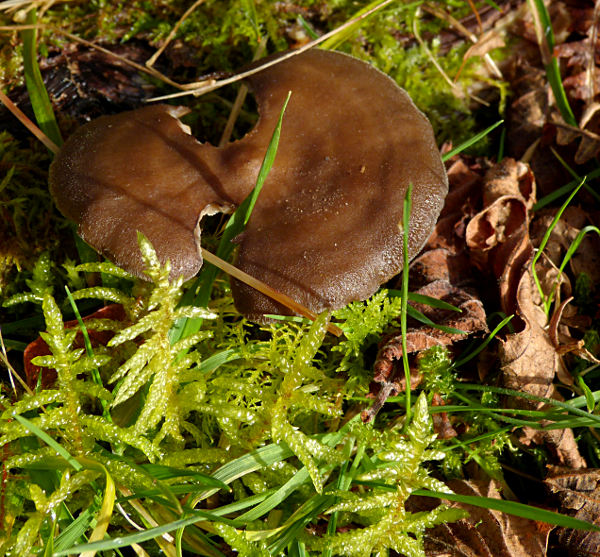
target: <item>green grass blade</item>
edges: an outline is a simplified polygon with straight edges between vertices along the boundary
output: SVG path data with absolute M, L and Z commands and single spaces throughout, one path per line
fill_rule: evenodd
M 88 332 L 75 301 L 67 285 L 65 285 L 68 300 L 75 315 L 81 332 L 83 336 L 86 353 L 89 358 L 93 358 L 94 354 L 90 338 Z M 103 399 L 99 399 L 103 410 L 103 417 L 107 420 L 112 423 L 112 417 L 109 410 L 109 402 Z M 99 386 L 104 387 L 99 368 L 95 366 L 91 370 L 92 379 Z
M 231 520 L 220 517 L 211 512 L 195 510 L 192 515 L 155 527 L 144 530 L 137 533 L 85 544 L 77 545 L 59 551 L 55 551 L 54 557 L 60 557 L 77 553 L 88 552 L 96 552 L 112 550 L 148 541 L 181 528 L 192 525 L 198 522 L 205 521 L 221 522 L 236 527 L 242 526 L 238 521 Z
M 45 546 L 43 556 L 46 557 L 51 557 L 54 553 L 54 542 L 56 527 L 57 519 L 55 515 L 52 521 L 51 529 L 48 536 L 48 539 Z
M 435 492 L 423 489 L 420 489 L 413 492 L 414 495 L 430 497 L 449 500 L 488 509 L 496 510 L 508 514 L 528 519 L 547 523 L 563 527 L 591 531 L 600 532 L 600 526 L 564 515 L 554 512 L 521 503 L 492 498 L 472 496 Z
M 236 479 L 261 468 L 279 462 L 288 458 L 294 454 L 287 446 L 270 444 L 229 462 L 221 467 L 212 474 L 213 478 L 228 484 Z M 204 499 L 215 493 L 218 489 L 211 489 L 201 495 L 199 499 Z
M 291 543 L 300 537 L 300 532 L 311 522 L 317 519 L 319 515 L 326 511 L 335 501 L 335 497 L 331 495 L 315 495 L 304 504 L 292 516 L 293 521 L 279 533 L 269 547 L 269 549 L 272 555 L 278 555 Z
M 444 162 L 448 160 L 453 156 L 459 153 L 478 142 L 485 137 L 492 131 L 499 126 L 504 123 L 504 120 L 499 120 L 499 121 L 477 134 L 442 156 L 442 159 Z
M 485 348 L 504 326 L 505 326 L 512 320 L 513 316 L 511 315 L 502 320 L 486 338 L 476 349 L 452 364 L 452 368 L 457 368 L 463 365 L 475 357 Z
M 28 430 L 53 449 L 69 463 L 76 471 L 80 471 L 83 467 L 67 450 L 51 437 L 32 422 L 26 418 L 17 414 L 13 414 L 13 417 Z
M 94 508 L 88 507 L 74 520 L 65 528 L 62 531 L 55 540 L 54 545 L 54 551 L 59 551 L 64 550 L 72 546 L 76 543 L 85 543 L 84 538 L 85 533 L 90 527 L 95 518 L 94 515 Z
M 577 187 L 581 181 L 581 177 L 555 190 L 542 198 L 533 206 L 532 211 L 535 212 L 549 205 L 562 196 L 567 194 Z M 584 186 L 588 192 L 595 196 L 599 195 L 587 183 L 587 182 L 600 177 L 600 169 L 590 171 L 586 176 L 587 180 Z
M 266 151 L 261 167 L 259 171 L 256 184 L 252 191 L 235 211 L 228 221 L 219 244 L 216 255 L 222 259 L 228 260 L 235 247 L 231 240 L 242 232 L 250 217 L 261 190 L 275 160 L 280 138 L 284 114 L 292 93 L 289 92 L 281 110 L 279 118 Z M 184 297 L 182 303 L 203 307 L 207 305 L 210 298 L 213 284 L 218 272 L 216 267 L 205 261 L 195 284 L 198 289 L 196 294 L 196 288 L 192 287 L 189 291 L 189 295 Z M 171 344 L 200 330 L 202 319 L 182 318 L 173 327 L 170 334 Z
M 157 480 L 171 480 L 175 478 L 185 477 L 191 479 L 195 484 L 206 487 L 215 487 L 226 491 L 230 491 L 230 488 L 225 483 L 206 474 L 189 469 L 181 469 L 173 467 L 150 463 L 142 465 L 142 468 L 153 478 Z
M 269 497 L 263 501 L 257 506 L 238 517 L 238 520 L 242 520 L 250 522 L 256 520 L 277 506 L 302 485 L 310 482 L 310 477 L 307 469 L 304 467 L 291 477 L 288 481 Z
M 574 241 L 570 244 L 568 249 L 563 259 L 559 268 L 559 272 L 556 280 L 557 284 L 566 266 L 578 248 L 584 238 L 588 233 L 593 232 L 600 236 L 600 230 L 597 226 L 589 225 L 580 230 L 577 236 Z M 548 299 L 548 303 L 551 304 L 554 296 L 554 291 L 549 294 Z
M 458 312 L 462 312 L 461 309 L 451 304 L 439 299 L 429 296 L 412 292 L 408 292 L 408 300 L 425 305 L 440 309 L 444 309 Z M 402 291 L 397 289 L 387 289 L 388 295 L 391 297 L 402 297 Z
M 228 259 L 232 252 L 234 247 L 231 240 L 242 232 L 249 220 L 254 207 L 259 195 L 271 169 L 275 159 L 279 143 L 284 114 L 290 99 L 292 93 L 289 91 L 280 113 L 278 121 L 275 128 L 257 177 L 256 185 L 252 191 L 240 205 L 233 214 L 229 220 L 225 228 L 216 254 L 223 259 Z
M 575 415 L 594 422 L 596 427 L 600 427 L 600 416 L 580 410 L 580 406 L 585 406 L 585 402 L 581 405 L 575 406 L 569 402 L 564 402 L 537 396 L 522 392 L 500 387 L 495 387 L 487 385 L 479 385 L 468 383 L 456 383 L 456 390 L 470 390 L 492 392 L 504 395 L 521 398 L 542 403 L 559 408 Z M 596 394 L 593 398 L 596 399 Z
M 576 188 L 572 192 L 557 212 L 545 233 L 539 246 L 532 260 L 531 266 L 533 279 L 543 302 L 542 304 L 546 314 L 548 315 L 551 303 L 546 297 L 536 272 L 536 263 L 542 255 L 545 248 L 548 242 L 552 232 L 564 212 L 574 197 L 585 183 L 587 177 L 584 177 Z
M 62 145 L 63 141 L 46 88 L 44 84 L 37 60 L 37 29 L 26 29 L 21 32 L 21 36 L 23 41 L 23 56 L 25 80 L 26 85 L 36 119 L 41 130 L 58 146 Z M 37 22 L 36 9 L 28 10 L 27 19 L 27 24 L 34 26 Z
M 551 58 L 545 65 L 546 74 L 555 98 L 556 103 L 563 119 L 567 124 L 577 127 L 577 122 L 570 107 L 563 85 L 557 58 L 552 53 L 555 46 L 555 41 L 553 32 L 551 19 L 543 0 L 533 0 L 534 7 L 537 12 L 543 32 L 546 45 L 541 45 L 542 51 L 549 53 L 542 58 Z
M 437 324 L 430 319 L 424 314 L 418 310 L 410 306 L 407 306 L 407 314 L 412 318 L 424 324 L 440 330 L 450 334 L 454 334 L 467 335 L 468 333 L 459 329 L 442 325 Z
M 401 327 L 402 358 L 404 374 L 406 383 L 405 396 L 405 408 L 406 412 L 405 421 L 407 427 L 411 420 L 411 386 L 410 369 L 407 350 L 407 325 L 408 303 L 409 264 L 408 247 L 410 224 L 410 217 L 412 205 L 412 183 L 409 183 L 403 204 L 402 234 L 403 238 L 403 260 L 402 279 L 401 300 L 402 300 L 400 321 Z
M 408 292 L 408 299 L 411 301 L 429 306 L 440 309 L 444 309 L 461 313 L 462 311 L 461 309 L 451 304 L 433 297 L 413 292 Z

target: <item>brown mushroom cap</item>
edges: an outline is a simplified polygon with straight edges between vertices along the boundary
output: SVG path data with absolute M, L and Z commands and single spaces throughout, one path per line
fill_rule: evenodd
M 341 307 L 354 300 L 365 299 L 402 268 L 402 204 L 409 183 L 413 185 L 408 257 L 416 255 L 432 231 L 447 192 L 447 179 L 429 122 L 395 82 L 366 63 L 338 53 L 312 49 L 257 73 L 248 79 L 258 103 L 260 118 L 254 129 L 242 139 L 220 148 L 198 142 L 181 128 L 176 108 L 160 105 L 97 120 L 81 128 L 67 142 L 51 167 L 50 187 L 60 210 L 78 223 L 84 240 L 126 269 L 141 277 L 142 269 L 135 232 L 140 229 L 152 242 L 162 260 L 170 259 L 173 274 L 194 275 L 201 264 L 198 224 L 202 214 L 213 209 L 233 209 L 252 189 L 288 90 L 293 92 L 285 114 L 277 156 L 245 231 L 240 235 L 236 266 L 315 311 Z M 285 308 L 248 286 L 232 280 L 235 303 L 240 311 L 255 320 L 265 313 L 287 313 Z

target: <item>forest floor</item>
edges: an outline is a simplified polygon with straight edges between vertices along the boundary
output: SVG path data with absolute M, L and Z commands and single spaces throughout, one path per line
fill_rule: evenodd
M 597 555 L 600 549 L 600 77 L 600 4 L 585 0 L 423 1 L 285 0 L 101 2 L 0 1 L 0 71 L 5 109 L 0 110 L 0 326 L 4 375 L 1 393 L 0 555 L 128 554 L 131 547 L 139 555 L 362 555 L 492 556 Z M 217 145 L 242 138 L 257 123 L 257 98 L 241 98 L 238 70 L 271 53 L 310 47 L 341 51 L 372 64 L 406 90 L 431 123 L 448 176 L 449 191 L 434 231 L 407 271 L 385 282 L 372 297 L 312 317 L 280 316 L 263 325 L 244 318 L 236 308 L 228 276 L 205 262 L 197 280 L 174 279 L 148 243 L 139 239 L 147 278 L 143 281 L 102 258 L 78 237 L 73 223 L 59 212 L 48 188 L 48 169 L 61 144 L 79 127 L 99 117 L 140 108 L 160 96 L 189 110 L 182 119 L 197 139 Z M 203 219 L 202 247 L 236 263 L 223 214 Z M 24 126 L 15 116 L 20 108 L 31 121 Z M 285 142 L 285 110 L 277 130 Z M 273 171 L 279 171 L 275 140 Z

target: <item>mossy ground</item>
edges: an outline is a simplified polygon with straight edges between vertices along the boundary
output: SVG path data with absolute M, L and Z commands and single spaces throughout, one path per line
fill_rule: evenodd
M 373 426 L 357 419 L 369 390 L 371 354 L 378 338 L 397 318 L 401 302 L 381 292 L 368 302 L 353 304 L 333 315 L 347 334 L 342 342 L 325 334 L 328 314 L 311 323 L 287 321 L 260 329 L 235 313 L 225 278 L 217 280 L 208 310 L 179 305 L 186 285 L 168 280 L 168 270 L 159 265 L 148 243 L 141 243 L 153 286 L 131 280 L 112 265 L 89 260 L 89 254 L 74 238 L 72 227 L 55 211 L 46 186 L 49 153 L 11 124 L 1 137 L 0 167 L 7 171 L 0 185 L 0 207 L 4 219 L 0 228 L 1 320 L 10 366 L 23 373 L 23 348 L 40 333 L 50 350 L 33 361 L 39 367 L 57 370 L 55 385 L 30 384 L 29 391 L 4 385 L 1 423 L 4 479 L 0 487 L 1 550 L 10 555 L 68 549 L 72 544 L 103 540 L 102 516 L 112 521 L 107 534 L 112 538 L 129 533 L 126 517 L 150 527 L 149 515 L 162 524 L 188 520 L 183 539 L 146 544 L 148 552 L 171 551 L 178 543 L 192 554 L 227 555 L 232 547 L 242 555 L 281 554 L 368 555 L 393 549 L 407 555 L 422 555 L 422 538 L 427 528 L 462 514 L 442 506 L 428 513 L 408 513 L 403 505 L 413 489 L 445 490 L 443 483 L 431 475 L 427 462 L 443 459 L 442 446 L 435 441 L 426 401 L 432 390 L 451 390 L 452 377 L 447 352 L 436 353 L 421 364 L 436 370 L 416 404 L 410 424 L 395 410 L 383 413 Z M 282 50 L 311 32 L 323 33 L 347 20 L 368 3 L 352 1 L 206 1 L 183 22 L 172 49 L 157 66 L 178 81 L 190 81 L 210 72 L 233 72 L 251 59 L 261 37 L 268 37 L 269 52 Z M 339 45 L 339 49 L 369 61 L 398 81 L 431 119 L 439 141 L 459 143 L 470 136 L 476 125 L 466 88 L 475 77 L 478 61 L 467 62 L 460 84 L 466 94 L 456 95 L 431 63 L 432 54 L 450 76 L 457 74 L 466 47 L 462 42 L 443 54 L 436 36 L 446 23 L 417 12 L 418 4 L 398 2 L 372 16 Z M 125 2 L 58 2 L 38 14 L 42 25 L 37 45 L 42 58 L 61 51 L 74 41 L 61 30 L 106 46 L 138 42 L 157 48 L 190 3 L 181 1 Z M 82 313 L 89 313 L 104 303 L 121 303 L 127 317 L 122 321 L 96 319 L 86 323 L 88 329 L 110 331 L 114 336 L 89 348 L 76 341 L 77 329 L 65 329 L 64 322 L 75 314 L 63 287 L 68 286 Z M 235 90 L 215 93 L 210 101 L 189 99 L 195 113 L 195 127 L 213 141 L 218 138 Z M 23 71 L 17 32 L 0 34 L 0 64 L 9 93 L 21 86 Z M 203 319 L 198 333 L 173 343 L 169 332 L 178 319 Z M 501 435 L 483 447 L 479 456 L 489 471 L 496 467 Z M 439 2 L 458 18 L 469 12 L 465 1 Z M 429 47 L 427 51 L 413 39 L 415 17 Z M 452 475 L 460 466 L 455 454 L 440 468 Z M 64 452 L 48 447 L 38 431 L 47 432 Z M 111 509 L 115 501 L 127 510 L 120 515 Z M 158 91 L 169 90 L 154 79 L 148 81 Z M 252 105 L 248 105 L 246 129 L 252 124 Z

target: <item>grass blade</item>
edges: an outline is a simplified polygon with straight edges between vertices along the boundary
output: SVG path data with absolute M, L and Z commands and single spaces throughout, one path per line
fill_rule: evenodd
M 564 212 L 574 197 L 585 183 L 587 177 L 584 177 L 579 184 L 571 193 L 567 199 L 556 213 L 550 225 L 546 231 L 538 248 L 532 260 L 531 267 L 533 279 L 543 302 L 543 307 L 546 315 L 548 315 L 551 303 L 551 299 L 547 298 L 544 293 L 543 289 L 536 272 L 536 264 L 543 252 L 550 238 L 552 232 Z
M 442 156 L 442 160 L 445 162 L 455 155 L 461 152 L 474 144 L 478 142 L 485 137 L 492 131 L 499 126 L 504 123 L 504 120 L 500 120 L 487 128 L 481 132 L 475 135 L 455 148 L 451 150 Z
M 547 77 L 553 93 L 558 108 L 564 121 L 571 126 L 578 127 L 577 122 L 570 107 L 563 85 L 557 58 L 552 53 L 555 46 L 555 41 L 552 26 L 551 19 L 543 0 L 531 0 L 533 4 L 532 8 L 538 20 L 537 23 L 540 29 L 536 29 Z
M 407 314 L 412 318 L 424 324 L 450 334 L 468 335 L 468 333 L 459 329 L 447 326 L 437 324 L 430 319 L 424 314 L 418 310 L 410 306 L 407 306 Z
M 554 512 L 521 503 L 492 498 L 443 493 L 430 491 L 424 489 L 420 489 L 413 492 L 414 495 L 430 497 L 449 500 L 488 509 L 496 510 L 508 514 L 536 521 L 544 522 L 558 526 L 589 531 L 600 532 L 600 526 L 564 515 Z
M 258 197 L 275 159 L 280 137 L 284 114 L 291 95 L 290 91 L 284 103 L 260 169 L 258 175 L 256 185 L 252 191 L 231 216 L 225 228 L 216 253 L 220 259 L 228 260 L 234 248 L 234 244 L 230 241 L 242 232 L 250 217 Z M 200 287 L 194 297 L 196 288 L 192 287 L 182 301 L 183 305 L 190 304 L 204 308 L 209 302 L 213 284 L 218 272 L 217 267 L 205 261 L 195 284 Z M 171 331 L 171 344 L 200 330 L 202 319 L 183 318 L 176 323 Z
M 37 60 L 37 29 L 33 28 L 24 30 L 21 33 L 23 44 L 23 55 L 25 79 L 26 85 L 37 122 L 40 128 L 52 142 L 59 146 L 63 143 L 62 138 L 53 110 L 48 94 L 43 81 Z M 34 25 L 37 23 L 36 9 L 31 9 L 27 15 L 27 24 Z
M 408 245 L 410 226 L 410 216 L 412 204 L 411 196 L 412 194 L 412 183 L 409 183 L 403 205 L 402 235 L 403 237 L 403 261 L 401 298 L 402 300 L 400 321 L 401 327 L 402 356 L 403 368 L 406 384 L 405 393 L 406 398 L 405 403 L 406 414 L 405 419 L 406 427 L 411 422 L 411 384 L 410 369 L 407 350 L 407 325 L 408 303 L 409 265 Z
M 488 336 L 476 349 L 459 360 L 453 363 L 452 366 L 453 368 L 457 368 L 463 365 L 478 355 L 491 341 L 498 333 L 501 329 L 511 321 L 513 316 L 511 315 L 502 320 L 494 329 Z

